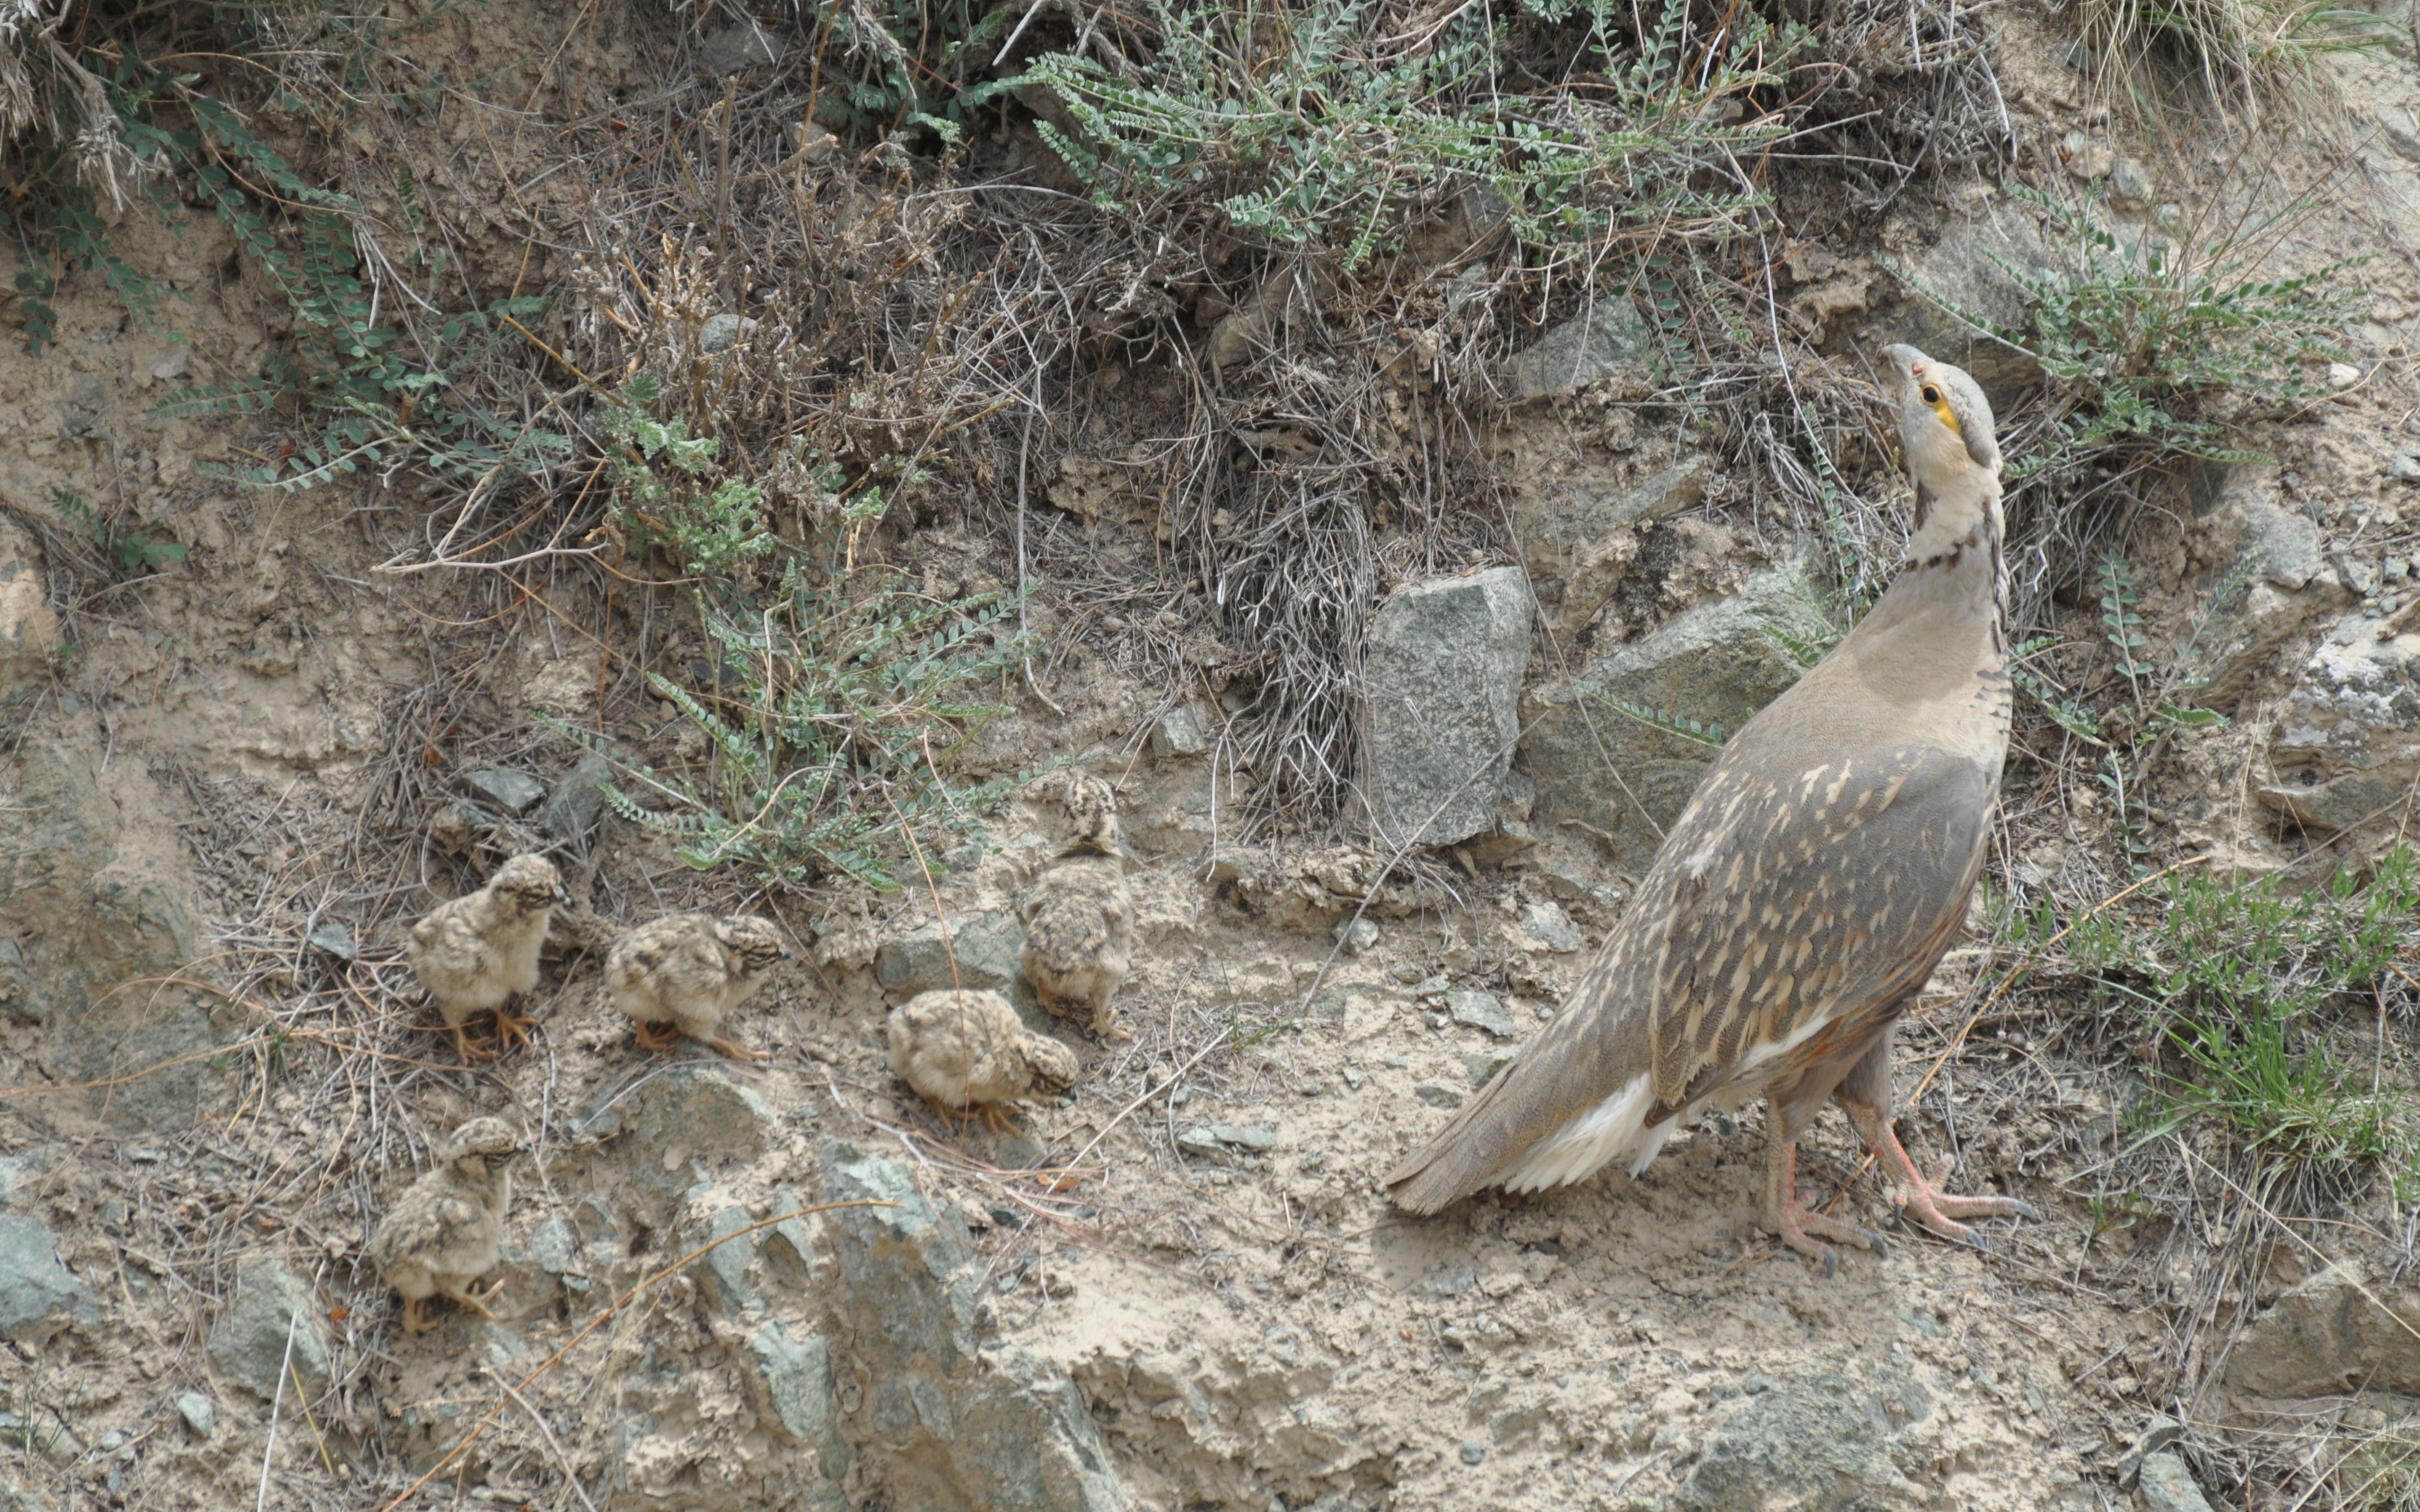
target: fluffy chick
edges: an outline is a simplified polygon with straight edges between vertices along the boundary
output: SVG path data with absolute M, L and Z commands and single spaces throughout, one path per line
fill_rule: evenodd
M 1095 1035 L 1121 1040 L 1132 1039 L 1131 1031 L 1119 1027 L 1112 999 L 1128 972 L 1133 904 L 1121 856 L 1114 796 L 1109 784 L 1098 777 L 1078 774 L 1069 780 L 1063 799 L 1072 832 L 1057 856 L 1032 886 L 1020 908 L 1026 934 L 1022 964 L 1044 1006 L 1056 1014 L 1084 1023 Z
M 760 985 L 768 969 L 790 953 L 773 923 L 752 916 L 714 917 L 700 913 L 669 916 L 633 929 L 614 946 L 606 963 L 605 980 L 613 1004 L 636 1024 L 636 1043 L 647 1050 L 671 1050 L 675 1041 L 658 1026 L 664 1024 L 732 1059 L 769 1059 L 769 1053 L 752 1050 L 719 1037 L 724 1016 Z
M 430 1296 L 442 1294 L 491 1321 L 496 1317 L 470 1288 L 497 1265 L 511 1193 L 509 1163 L 525 1149 L 516 1130 L 503 1119 L 482 1116 L 460 1126 L 437 1149 L 438 1164 L 416 1180 L 384 1218 L 370 1241 L 369 1255 L 384 1280 L 405 1298 L 404 1329 L 415 1335 L 428 1327 L 422 1306 Z
M 1079 1068 L 1073 1053 L 1054 1040 L 1028 1031 L 1009 1001 L 998 992 L 937 990 L 918 995 L 893 1011 L 888 1023 L 889 1058 L 892 1071 L 944 1115 L 979 1108 L 997 1130 L 1006 1122 L 999 1105 L 1032 1097 L 1057 1095 L 1073 1087 Z
M 538 855 L 520 855 L 505 860 L 483 888 L 438 906 L 412 926 L 405 948 L 407 958 L 437 1006 L 464 1062 L 474 1058 L 461 1025 L 479 1011 L 494 1011 L 500 1049 L 506 1039 L 524 1041 L 533 1020 L 518 1019 L 505 1011 L 511 997 L 535 989 L 539 974 L 539 955 L 552 908 L 570 901 L 552 864 Z

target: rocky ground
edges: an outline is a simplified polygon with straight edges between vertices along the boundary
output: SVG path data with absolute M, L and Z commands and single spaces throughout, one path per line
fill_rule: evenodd
M 1550 332 L 1515 366 L 1492 446 L 1509 459 L 1513 550 L 1402 582 L 1367 625 L 1372 767 L 1363 842 L 1236 842 L 1252 775 L 1218 759 L 1216 693 L 1160 685 L 1074 633 L 971 759 L 1001 774 L 1063 756 L 1117 782 L 1140 918 L 1122 1043 L 1049 1024 L 1018 976 L 1016 900 L 1057 840 L 1057 809 L 1037 787 L 1006 803 L 930 892 L 775 911 L 800 953 L 737 1018 L 767 1063 L 640 1053 L 600 995 L 603 942 L 662 909 L 753 901 L 604 808 L 597 761 L 527 713 L 587 719 L 611 684 L 610 734 L 669 765 L 685 727 L 597 654 L 592 607 L 452 576 L 381 572 L 420 529 L 411 501 L 363 483 L 296 495 L 239 490 L 201 470 L 253 444 L 239 422 L 163 420 L 154 407 L 209 363 L 242 370 L 280 335 L 211 220 L 126 231 L 180 301 L 166 330 L 132 324 L 98 285 L 64 288 L 51 350 L 0 342 L 0 1506 L 1085 1508 L 2197 1508 L 2321 1482 L 2352 1436 L 2411 1423 L 2420 1375 L 2410 1211 L 2385 1188 L 2255 1249 L 2230 1247 L 2250 1199 L 2134 1215 L 2128 1136 L 2139 1070 L 2058 1039 L 2055 990 L 1960 1034 L 2012 959 L 1983 906 L 1902 1036 L 1906 1134 L 2042 1211 L 1976 1255 L 1898 1227 L 1846 1124 L 1828 1116 L 1807 1141 L 1802 1177 L 1894 1241 L 1824 1276 L 1757 1228 L 1761 1109 L 1679 1136 L 1642 1176 L 1399 1220 L 1376 1179 L 1557 1010 L 1704 765 L 1704 748 L 1605 713 L 1597 692 L 1733 726 L 1798 674 L 1770 626 L 1821 633 L 1831 603 L 1811 539 L 1749 507 L 1713 453 L 1604 403 L 1643 380 L 1621 318 Z M 2274 463 L 2195 469 L 2128 533 L 2149 634 L 2228 723 L 2177 747 L 2149 802 L 2160 856 L 2268 872 L 2322 841 L 2357 854 L 2399 832 L 2420 766 L 2419 74 L 2407 55 L 2335 64 L 2346 170 L 2279 266 L 2370 254 L 2338 393 L 2260 432 Z M 407 922 L 519 849 L 548 848 L 573 880 L 525 1054 L 460 1071 L 401 964 Z M 496 1311 L 408 1337 L 362 1246 L 445 1131 L 477 1112 L 514 1117 L 531 1137 Z M 1082 1058 L 1080 1086 L 1008 1134 L 942 1121 L 889 1075 L 881 1029 L 891 1006 L 949 981 L 1004 989 Z M 2033 236 L 2009 198 L 1948 182 L 1794 265 L 1838 344 L 1954 340 L 1875 261 L 1897 255 L 1935 285 L 2005 299 L 1988 254 Z M 2049 18 L 2001 11 L 1995 46 L 2025 162 L 2124 186 L 2155 144 L 2087 100 Z M 2095 901 L 2118 890 L 2108 804 L 2050 765 L 2016 764 L 1998 894 Z M 108 572 L 60 498 L 113 499 L 186 549 L 154 572 Z M 994 532 L 943 517 L 894 544 L 909 566 L 1009 579 Z M 1042 530 L 1148 555 L 1150 526 L 1068 505 L 1082 467 L 1034 508 Z M 2408 1086 L 2413 1026 L 2381 1005 L 2362 1054 Z M 455 62 L 505 69 L 527 40 L 458 32 Z M 1382 841 L 1432 813 L 1453 844 L 1400 858 Z M 2243 1489 L 2248 1440 L 2307 1462 Z M 1076 622 L 1065 594 L 1037 602 L 1045 629 Z M 2244 584 L 2240 609 L 2204 613 L 2220 582 Z

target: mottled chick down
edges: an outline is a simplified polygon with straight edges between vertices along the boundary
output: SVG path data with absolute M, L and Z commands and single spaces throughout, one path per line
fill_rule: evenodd
M 1058 1041 L 1027 1029 L 1011 1003 L 998 992 L 940 990 L 923 993 L 892 1011 L 888 1026 L 889 1057 L 892 1070 L 923 1097 L 945 1113 L 980 1109 L 997 1124 L 1001 1119 L 1000 1105 L 1033 1097 L 1055 1096 L 1071 1088 L 1079 1073 L 1076 1056 Z
M 404 1328 L 414 1335 L 427 1328 L 422 1306 L 430 1296 L 444 1295 L 491 1321 L 495 1318 L 471 1286 L 497 1266 L 511 1195 L 510 1162 L 524 1150 L 518 1132 L 503 1119 L 483 1116 L 460 1126 L 437 1149 L 437 1165 L 416 1180 L 388 1212 L 370 1241 L 369 1255 L 383 1279 L 405 1299 Z
M 517 1018 L 505 1011 L 509 1000 L 536 988 L 540 955 L 552 908 L 570 901 L 552 864 L 538 855 L 521 855 L 506 859 L 482 889 L 442 904 L 412 925 L 405 948 L 406 956 L 455 1038 L 458 1051 L 466 1062 L 474 1057 L 461 1028 L 469 1017 L 485 1010 L 495 1012 L 500 1049 L 505 1039 L 521 1040 L 534 1021 Z
M 670 916 L 641 926 L 623 936 L 608 956 L 604 979 L 613 1004 L 637 1026 L 636 1042 L 647 1050 L 668 1050 L 675 1041 L 659 1026 L 665 1025 L 733 1059 L 766 1059 L 769 1053 L 748 1049 L 720 1036 L 725 1016 L 758 987 L 772 965 L 790 953 L 777 929 L 769 920 L 751 916 L 715 917 L 698 913 Z
M 1063 799 L 1072 832 L 1058 855 L 1031 887 L 1021 908 L 1026 942 L 1021 962 L 1044 1006 L 1053 1013 L 1083 1023 L 1095 1035 L 1120 1040 L 1132 1039 L 1131 1031 L 1118 1027 L 1113 997 L 1129 971 L 1134 901 L 1124 871 L 1113 793 L 1108 781 L 1089 774 L 1070 779 Z

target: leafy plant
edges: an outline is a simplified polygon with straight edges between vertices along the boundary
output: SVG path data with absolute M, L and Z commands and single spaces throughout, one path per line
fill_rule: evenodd
M 1007 710 L 978 692 L 1031 653 L 1014 624 L 1015 597 L 993 592 L 937 603 L 885 568 L 813 575 L 794 558 L 769 603 L 701 608 L 706 627 L 722 653 L 730 692 L 703 698 L 659 675 L 649 685 L 709 738 L 714 769 L 705 781 L 626 764 L 629 782 L 607 786 L 608 802 L 624 817 L 677 839 L 682 858 L 701 870 L 731 861 L 749 865 L 764 885 L 799 887 L 836 873 L 884 892 L 898 891 L 898 870 L 912 849 L 932 864 L 946 841 L 964 835 L 1020 778 L 960 785 L 947 772 L 949 757 L 973 727 Z
M 145 575 L 185 561 L 189 548 L 160 533 L 158 525 L 123 526 L 94 509 L 83 496 L 65 487 L 53 486 L 49 497 L 59 513 L 83 528 L 122 572 Z
M 1719 748 L 1728 737 L 1723 727 L 1596 690 L 1590 690 L 1590 696 L 1612 711 L 1647 727 L 1710 748 Z
M 2126 689 L 2126 698 L 2098 710 L 2050 685 L 2025 663 L 2053 647 L 2047 637 L 2022 644 L 2011 657 L 2011 683 L 2041 706 L 2057 726 L 2100 752 L 2096 779 L 2111 797 L 2129 866 L 2139 875 L 2149 853 L 2148 807 L 2141 792 L 2146 771 L 2176 733 L 2224 725 L 2226 717 L 2186 701 L 2207 680 L 2186 671 L 2193 651 L 2210 625 L 2228 609 L 2248 579 L 2241 568 L 2222 580 L 2197 618 L 2185 644 L 2161 667 L 2145 660 L 2147 646 L 2133 570 L 2121 553 L 2104 552 L 2098 569 L 2103 638 L 2114 653 L 2114 670 Z
M 1230 224 L 1284 243 L 1341 247 L 1350 267 L 1388 246 L 1417 211 L 1481 184 L 1501 201 L 1513 234 L 1528 245 L 1555 250 L 1751 224 L 1760 203 L 1748 191 L 1700 184 L 1699 174 L 1780 133 L 1777 119 L 1744 107 L 1748 90 L 1778 83 L 1777 65 L 1801 40 L 1748 12 L 1712 47 L 1682 45 L 1689 28 L 1686 0 L 1666 0 L 1635 43 L 1622 37 L 1633 11 L 1605 0 L 1537 10 L 1585 16 L 1590 86 L 1529 95 L 1502 88 L 1496 70 L 1503 36 L 1480 8 L 1456 10 L 1426 44 L 1391 53 L 1365 34 L 1365 7 L 1355 0 L 1272 0 L 1239 8 L 1175 6 L 1156 0 L 1147 11 L 1159 49 L 1131 79 L 1086 54 L 1045 54 L 1014 84 L 1047 86 L 1077 125 L 1072 134 L 1045 120 L 1037 130 L 1105 207 L 1172 195 L 1211 195 Z
M 1013 85 L 981 76 L 1019 8 L 997 6 L 987 9 L 964 0 L 929 4 L 879 0 L 876 3 L 824 8 L 824 23 L 842 68 L 836 69 L 816 99 L 816 109 L 830 127 L 882 133 L 914 127 L 954 144 L 960 139 L 964 116 Z
M 681 419 L 659 420 L 647 411 L 660 398 L 660 383 L 644 372 L 632 378 L 622 391 L 621 403 L 607 409 L 602 420 L 610 441 L 606 458 L 614 516 L 638 549 L 663 548 L 685 576 L 706 577 L 725 574 L 744 561 L 768 555 L 774 545 L 759 486 L 727 478 L 708 489 L 696 482 L 707 470 L 720 445 L 714 438 L 690 438 Z
M 2011 480 L 2065 468 L 2114 449 L 2241 461 L 2259 456 L 2225 444 L 2226 428 L 2207 416 L 2208 402 L 2229 392 L 2295 401 L 2318 393 L 2311 368 L 2334 355 L 2328 341 L 2350 310 L 2350 294 L 2338 276 L 2362 259 L 2345 259 L 2294 278 L 2257 276 L 2297 220 L 2297 208 L 2255 217 L 2206 235 L 2200 224 L 2121 234 L 2105 220 L 2097 195 L 2071 202 L 2011 181 L 2009 192 L 2045 215 L 2054 267 L 2027 267 L 1993 255 L 1993 262 L 2024 290 L 2030 313 L 2025 329 L 2011 328 L 1970 311 L 1895 265 L 1887 265 L 1919 295 L 1970 326 L 2036 358 L 2050 381 L 2056 423 L 2045 446 L 2009 464 Z

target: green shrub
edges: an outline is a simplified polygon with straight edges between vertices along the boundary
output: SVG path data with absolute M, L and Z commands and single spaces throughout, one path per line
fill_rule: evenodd
M 1689 26 L 1686 0 L 1666 0 L 1637 41 L 1623 39 L 1635 11 L 1606 0 L 1529 8 L 1552 20 L 1583 15 L 1588 38 L 1577 68 L 1590 86 L 1533 94 L 1505 88 L 1498 70 L 1506 35 L 1479 7 L 1456 10 L 1427 44 L 1389 54 L 1364 35 L 1366 8 L 1350 0 L 1269 0 L 1241 8 L 1178 7 L 1156 0 L 1147 13 L 1159 48 L 1131 79 L 1086 54 L 1037 56 L 1019 81 L 1049 87 L 1079 129 L 1072 135 L 1044 120 L 1040 132 L 1108 208 L 1187 195 L 1209 197 L 1232 224 L 1283 243 L 1341 247 L 1350 267 L 1386 247 L 1414 215 L 1475 184 L 1492 189 L 1523 243 L 1554 250 L 1749 227 L 1761 202 L 1728 173 L 1703 183 L 1700 175 L 1781 133 L 1779 119 L 1748 108 L 1748 91 L 1779 84 L 1778 63 L 1800 44 L 1802 31 L 1777 32 L 1750 11 L 1708 52 L 1681 45 Z
M 361 208 L 349 197 L 305 179 L 226 102 L 196 87 L 201 78 L 148 62 L 132 16 L 96 11 L 75 29 L 78 46 L 44 38 L 26 54 L 24 33 L 0 47 L 5 65 L 35 107 L 9 121 L 0 153 L 13 205 L 11 227 L 24 267 L 15 279 L 27 338 L 38 355 L 55 334 L 52 298 L 61 277 L 93 270 L 140 324 L 159 327 L 171 293 L 125 261 L 114 246 L 100 198 L 169 214 L 189 193 L 228 227 L 242 257 L 270 283 L 292 316 L 292 331 L 261 375 L 188 388 L 158 409 L 166 418 L 225 416 L 290 407 L 303 424 L 288 454 L 265 466 L 225 470 L 240 481 L 288 489 L 307 487 L 342 473 L 413 465 L 471 479 L 525 471 L 569 450 L 566 437 L 482 407 L 466 378 L 489 361 L 509 324 L 539 314 L 543 301 L 519 298 L 439 317 L 413 331 L 381 316 L 379 298 L 363 267 L 352 224 Z M 175 18 L 209 32 L 225 49 L 241 50 L 244 12 L 194 7 Z M 37 128 L 50 119 L 77 125 L 63 137 Z
M 2350 312 L 2350 292 L 2337 276 L 2360 259 L 2344 260 L 2288 280 L 2257 277 L 2297 219 L 2297 210 L 2251 217 L 2211 232 L 2198 224 L 2121 233 L 2107 223 L 2097 196 L 2071 202 L 2010 182 L 2009 192 L 2045 214 L 2054 266 L 2031 269 L 1993 256 L 1993 262 L 2024 289 L 2031 313 L 2026 329 L 2011 329 L 1969 311 L 1893 266 L 1892 270 L 1924 297 L 1963 322 L 2036 358 L 2046 375 L 2056 424 L 2046 445 L 2009 464 L 2012 481 L 2124 451 L 2235 460 L 2259 458 L 2224 444 L 2227 429 L 2208 415 L 2211 402 L 2229 393 L 2283 402 L 2309 398 L 2319 393 L 2318 366 L 2333 356 L 2332 342 Z
M 937 603 L 886 567 L 817 575 L 795 559 L 786 565 L 778 593 L 762 604 L 734 596 L 721 607 L 701 594 L 702 618 L 722 658 L 718 693 L 703 697 L 652 673 L 649 686 L 708 736 L 715 760 L 706 781 L 627 764 L 628 781 L 607 787 L 610 804 L 624 817 L 677 839 L 682 858 L 702 870 L 728 862 L 747 865 L 767 887 L 803 887 L 836 874 L 885 892 L 898 891 L 902 866 L 917 855 L 929 866 L 1024 776 L 960 786 L 948 775 L 950 757 L 972 728 L 1007 710 L 982 691 L 1030 655 L 1030 643 L 1014 626 L 1015 597 L 993 592 Z
M 766 557 L 775 547 L 759 486 L 727 478 L 708 489 L 698 481 L 707 471 L 720 444 L 713 438 L 690 438 L 681 419 L 658 420 L 647 409 L 660 398 L 661 386 L 651 375 L 640 374 L 624 388 L 620 403 L 607 408 L 601 419 L 609 442 L 606 457 L 614 517 L 638 551 L 661 548 L 684 575 L 706 577 L 723 575 L 745 561 Z

